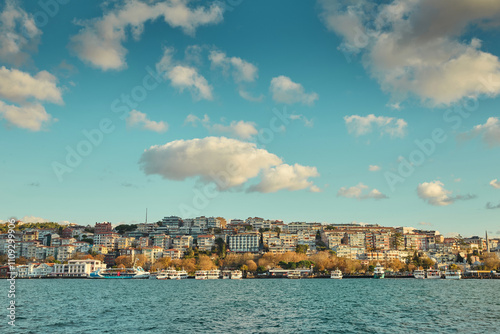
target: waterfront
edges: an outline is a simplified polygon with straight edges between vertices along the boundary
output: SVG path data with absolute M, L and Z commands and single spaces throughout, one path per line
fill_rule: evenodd
M 334 280 L 329 279 L 309 280 L 227 280 L 201 281 L 195 280 L 169 281 L 147 280 L 81 280 L 59 279 L 55 280 L 17 280 L 16 285 L 16 327 L 14 331 L 3 320 L 0 327 L 14 333 L 168 333 L 207 332 L 272 333 L 290 332 L 317 333 L 335 332 L 340 333 L 392 333 L 405 332 L 454 333 L 458 332 L 477 333 L 489 333 L 498 332 L 498 318 L 500 314 L 500 291 L 497 280 L 463 280 L 459 281 L 437 280 L 392 279 Z M 7 291 L 7 280 L 2 280 L 1 291 Z M 3 305 L 7 305 L 7 297 L 3 294 Z

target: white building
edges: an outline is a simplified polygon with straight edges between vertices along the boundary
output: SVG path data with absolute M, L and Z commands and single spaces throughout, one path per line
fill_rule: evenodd
M 229 246 L 230 251 L 235 252 L 258 252 L 260 248 L 260 235 L 257 233 L 242 233 L 228 236 Z
M 59 277 L 87 277 L 94 271 L 100 269 L 105 269 L 107 266 L 98 260 L 92 260 L 89 259 L 85 260 L 69 260 L 67 264 L 54 264 L 54 269 L 50 276 Z

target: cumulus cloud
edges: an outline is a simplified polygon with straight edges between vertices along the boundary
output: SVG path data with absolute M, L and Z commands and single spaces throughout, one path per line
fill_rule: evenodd
M 349 188 L 343 187 L 338 190 L 337 196 L 349 198 L 355 198 L 359 200 L 372 199 L 378 200 L 383 199 L 389 198 L 387 196 L 376 189 L 369 190 L 368 186 L 362 183 L 360 183 L 357 185 Z
M 477 137 L 481 137 L 484 143 L 485 143 L 491 148 L 496 146 L 500 146 L 500 119 L 497 117 L 489 117 L 485 124 L 481 124 L 474 126 L 472 130 L 466 132 L 459 135 L 459 139 L 468 140 Z
M 307 127 L 312 128 L 314 125 L 314 121 L 313 119 L 309 119 L 305 116 L 301 114 L 293 114 L 289 116 L 291 120 L 301 120 L 303 123 L 305 127 Z
M 25 216 L 21 219 L 19 220 L 23 222 L 24 223 L 40 223 L 51 222 L 51 220 L 45 219 L 40 217 L 30 216 Z
M 481 96 L 497 96 L 500 92 L 500 62 L 497 56 L 481 50 L 481 41 L 468 35 L 470 28 L 488 29 L 500 24 L 500 2 L 487 0 L 472 1 L 466 0 L 418 0 L 406 1 L 394 0 L 380 4 L 364 0 L 358 1 L 346 0 L 336 1 L 320 0 L 322 10 L 320 16 L 327 28 L 342 37 L 343 41 L 339 47 L 349 58 L 360 53 L 363 64 L 368 71 L 379 83 L 383 90 L 391 93 L 393 102 L 397 104 L 411 96 L 417 97 L 425 104 L 432 106 L 440 106 L 449 105 L 464 98 L 477 98 Z
M 467 200 L 475 198 L 476 196 L 472 194 L 451 196 L 452 192 L 444 188 L 444 184 L 440 181 L 432 181 L 430 182 L 425 182 L 418 185 L 417 189 L 417 193 L 419 197 L 429 204 L 436 206 L 444 206 L 449 205 L 453 203 L 458 200 Z
M 239 91 L 239 95 L 244 99 L 253 102 L 260 102 L 264 99 L 264 95 L 262 94 L 256 97 L 245 90 L 240 88 Z
M 253 137 L 259 133 L 254 122 L 249 122 L 241 120 L 239 121 L 233 121 L 228 125 L 220 124 L 216 123 L 212 124 L 208 115 L 204 115 L 203 120 L 193 114 L 189 114 L 186 118 L 184 124 L 189 124 L 193 126 L 197 126 L 197 124 L 201 123 L 203 127 L 214 133 L 224 133 L 234 137 L 247 140 Z
M 258 70 L 256 66 L 240 58 L 236 57 L 227 57 L 225 53 L 217 50 L 212 50 L 209 54 L 209 59 L 213 68 L 220 68 L 226 73 L 231 71 L 233 79 L 237 82 L 253 82 L 257 79 L 258 75 Z
M 486 209 L 500 209 L 500 203 L 495 205 L 496 204 L 494 204 L 490 202 L 489 201 L 486 205 Z
M 212 88 L 208 83 L 208 82 L 198 71 L 195 67 L 184 65 L 174 61 L 173 58 L 174 48 L 165 48 L 162 58 L 156 65 L 157 71 L 166 79 L 170 80 L 172 86 L 180 90 L 181 92 L 187 89 L 191 92 L 192 97 L 196 100 L 204 99 L 208 100 L 212 100 Z
M 392 137 L 404 137 L 406 133 L 407 124 L 406 120 L 393 118 L 394 117 L 376 116 L 372 114 L 366 116 L 353 115 L 344 117 L 345 122 L 348 132 L 357 136 L 365 135 L 372 132 L 376 128 L 380 133 L 381 135 L 386 134 Z
M 419 222 L 418 225 L 425 226 L 432 226 L 432 223 L 426 222 Z
M 42 33 L 37 27 L 34 19 L 32 15 L 25 12 L 19 5 L 18 1 L 12 0 L 7 0 L 0 15 L 0 59 L 16 66 L 19 66 L 30 58 L 30 53 L 36 51 Z
M 0 69 L 0 100 L 0 117 L 4 119 L 12 125 L 33 131 L 40 131 L 43 125 L 50 123 L 52 117 L 46 111 L 44 107 L 41 103 L 45 101 L 58 104 L 63 104 L 61 89 L 57 85 L 57 81 L 56 77 L 46 71 L 40 71 L 34 76 L 22 71 L 15 69 L 8 69 L 3 66 Z M 7 100 L 15 104 L 9 104 L 1 100 Z
M 274 78 L 271 81 L 270 88 L 273 98 L 275 102 L 288 104 L 301 103 L 307 105 L 311 105 L 318 99 L 318 95 L 314 92 L 306 93 L 305 90 L 301 84 L 293 82 L 290 78 L 282 75 Z
M 496 179 L 493 180 L 489 182 L 491 183 L 489 183 L 493 188 L 500 189 L 500 182 Z
M 294 191 L 308 188 L 313 192 L 318 192 L 321 190 L 308 179 L 312 177 L 318 177 L 319 175 L 316 167 L 302 166 L 298 164 L 292 165 L 282 164 L 275 167 L 269 168 L 263 171 L 260 183 L 249 188 L 249 191 L 256 191 L 264 193 L 276 192 L 283 189 Z
M 158 174 L 166 179 L 175 180 L 183 180 L 194 177 L 205 183 L 215 183 L 220 190 L 227 190 L 231 188 L 242 187 L 248 180 L 256 177 L 262 172 L 263 176 L 261 184 L 251 189 L 255 191 L 270 192 L 282 189 L 294 190 L 303 189 L 303 187 L 312 186 L 306 179 L 306 175 L 316 175 L 315 167 L 306 167 L 298 165 L 287 167 L 279 157 L 263 149 L 256 148 L 256 144 L 223 137 L 207 137 L 202 139 L 182 140 L 176 140 L 163 145 L 153 146 L 143 152 L 139 164 L 146 175 Z M 270 175 L 277 176 L 278 180 L 271 180 Z
M 132 110 L 126 120 L 126 122 L 128 127 L 139 127 L 143 129 L 160 133 L 168 130 L 168 124 L 163 121 L 158 122 L 154 121 L 148 119 L 146 114 L 136 110 Z
M 368 170 L 371 171 L 379 171 L 381 169 L 380 166 L 376 165 L 369 165 Z
M 187 35 L 193 35 L 199 26 L 220 23 L 223 19 L 223 8 L 220 3 L 214 2 L 208 7 L 198 6 L 189 6 L 189 0 L 168 0 L 160 2 L 144 2 L 137 0 L 128 0 L 122 5 L 118 5 L 106 13 L 102 17 L 80 22 L 83 27 L 71 40 L 70 46 L 81 60 L 103 70 L 118 70 L 126 67 L 126 58 L 127 51 L 123 44 L 128 38 L 128 30 L 137 41 L 143 32 L 145 23 L 161 17 L 169 25 L 174 28 L 181 28 Z

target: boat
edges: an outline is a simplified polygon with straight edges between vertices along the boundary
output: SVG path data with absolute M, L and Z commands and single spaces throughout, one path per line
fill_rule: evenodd
M 290 270 L 289 272 L 288 270 L 288 275 L 287 275 L 289 279 L 300 279 L 301 277 L 301 272 L 298 270 Z
M 231 271 L 229 270 L 223 270 L 222 273 L 222 279 L 231 279 Z
M 183 279 L 187 279 L 188 277 L 188 273 L 184 270 L 176 271 L 178 270 L 173 270 L 170 274 L 168 278 L 171 279 L 179 280 Z
M 335 270 L 331 272 L 331 277 L 329 278 L 336 279 L 342 279 L 343 277 L 342 271 L 338 269 Z
M 172 269 L 167 269 L 169 270 L 162 270 L 157 274 L 156 275 L 156 279 L 163 280 L 169 279 L 171 274 L 176 271 Z
M 88 276 L 91 278 L 118 279 L 146 279 L 150 277 L 150 272 L 146 271 L 141 267 L 134 267 L 132 268 L 119 268 L 99 269 L 93 272 Z
M 413 274 L 414 278 L 419 279 L 424 279 L 426 278 L 426 274 L 424 270 L 416 269 L 418 270 L 414 270 Z
M 235 271 L 231 271 L 231 279 L 242 279 L 242 271 L 238 270 L 233 270 Z
M 452 279 L 456 280 L 461 279 L 461 271 L 459 270 L 452 270 L 450 269 L 445 272 L 445 278 L 448 279 Z
M 440 279 L 441 277 L 441 272 L 438 270 L 434 269 L 431 269 L 427 270 L 427 279 Z
M 220 275 L 220 270 L 215 269 L 213 270 L 208 271 L 207 275 L 207 279 L 219 279 Z
M 198 280 L 206 280 L 208 277 L 207 278 L 208 272 L 206 271 L 200 270 L 195 272 L 195 279 Z
M 377 279 L 383 279 L 385 276 L 385 272 L 384 267 L 377 263 L 377 264 L 374 270 L 374 278 Z

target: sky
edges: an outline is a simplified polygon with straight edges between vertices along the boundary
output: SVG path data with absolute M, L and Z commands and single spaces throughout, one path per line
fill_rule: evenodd
M 203 215 L 239 219 L 256 216 L 271 219 L 331 223 L 356 222 L 437 230 L 446 235 L 483 235 L 485 230 L 500 236 L 500 43 L 500 3 L 486 0 L 336 1 L 250 1 L 246 0 L 202 1 L 175 0 L 157 1 L 5 1 L 0 2 L 0 202 L 1 220 L 16 217 L 28 222 L 49 221 L 89 224 L 107 220 L 115 224 L 143 222 L 148 207 L 148 222 L 172 215 L 188 218 Z

